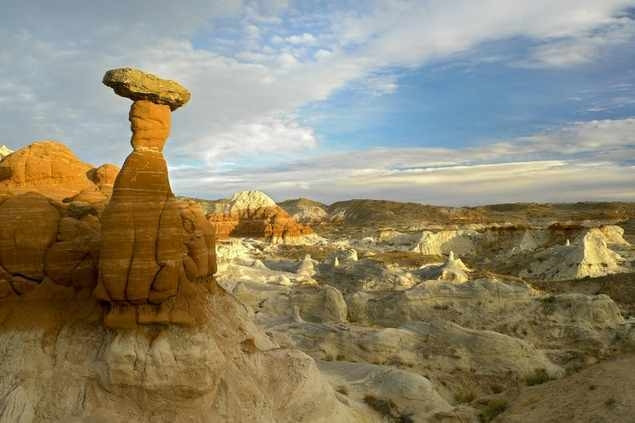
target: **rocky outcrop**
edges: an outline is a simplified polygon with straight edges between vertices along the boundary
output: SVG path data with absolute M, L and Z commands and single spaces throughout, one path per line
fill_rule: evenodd
M 107 164 L 96 168 L 79 160 L 71 150 L 63 144 L 55 141 L 38 141 L 18 150 L 4 159 L 0 163 L 0 192 L 12 195 L 27 192 L 37 192 L 56 200 L 60 200 L 77 195 L 81 192 L 100 192 L 107 196 L 118 171 L 116 166 Z
M 569 377 L 536 386 L 526 387 L 521 390 L 504 412 L 496 418 L 496 422 L 507 423 L 541 422 L 546 423 L 604 421 L 614 423 L 631 423 L 635 414 L 635 403 L 632 399 L 632 395 L 635 390 L 635 356 L 631 355 L 621 358 L 602 362 Z
M 13 153 L 13 150 L 9 149 L 6 145 L 0 145 L 0 161 L 5 157 Z
M 57 203 L 37 193 L 28 193 L 10 197 L 0 203 L 0 283 L 0 299 L 17 300 L 32 294 L 44 299 L 57 294 L 50 290 L 52 285 L 76 289 L 93 288 L 96 282 L 96 265 L 98 257 L 100 223 L 95 214 L 95 210 L 89 207 L 82 210 L 73 203 L 67 204 Z
M 608 248 L 607 237 L 613 241 L 624 241 L 618 231 L 594 228 L 579 235 L 574 242 L 549 248 L 535 255 L 534 259 L 525 270 L 521 271 L 520 276 L 529 278 L 545 280 L 570 280 L 588 277 L 597 277 L 625 271 L 624 265 L 625 260 L 617 253 Z
M 327 220 L 328 218 L 328 206 L 324 204 L 305 198 L 301 198 L 293 200 L 287 200 L 277 204 L 281 207 L 297 221 L 303 224 L 317 224 Z
M 479 237 L 478 232 L 462 230 L 456 231 L 452 230 L 450 231 L 441 231 L 437 232 L 423 231 L 419 240 L 413 249 L 413 251 L 426 255 L 445 255 L 452 251 L 462 255 L 472 254 L 475 249 L 475 239 Z
M 114 184 L 112 196 L 102 216 L 102 240 L 99 263 L 99 279 L 95 293 L 98 299 L 109 305 L 104 324 L 113 327 L 130 327 L 138 324 L 165 323 L 194 324 L 200 321 L 201 298 L 214 289 L 213 275 L 216 270 L 214 239 L 212 229 L 198 206 L 175 199 L 169 183 L 167 166 L 162 150 L 170 131 L 171 112 L 188 100 L 184 97 L 173 98 L 173 92 L 188 92 L 183 88 L 175 88 L 172 81 L 161 82 L 154 76 L 135 71 L 131 73 L 125 70 L 108 72 L 104 79 L 105 85 L 115 86 L 115 92 L 133 99 L 129 117 L 133 134 L 131 141 L 133 151 L 126 160 Z M 166 92 L 161 91 L 167 84 L 171 88 Z M 144 99 L 148 97 L 159 104 Z
M 459 283 L 468 281 L 470 269 L 465 265 L 461 259 L 455 256 L 453 251 L 450 251 L 447 260 L 441 264 L 437 264 L 425 265 L 420 268 L 419 274 L 424 279 L 433 279 Z
M 340 398 L 321 376 L 313 359 L 296 349 L 281 348 L 251 321 L 246 309 L 230 295 L 219 291 L 205 309 L 204 323 L 196 327 L 166 326 L 141 326 L 131 330 L 109 330 L 101 325 L 101 310 L 94 298 L 87 296 L 44 302 L 35 301 L 5 304 L 0 309 L 0 344 L 3 350 L 0 365 L 0 422 L 99 422 L 178 423 L 193 422 L 210 423 L 257 422 L 269 423 L 316 422 L 382 422 L 381 418 L 360 402 Z
M 616 225 L 605 225 L 598 228 L 601 234 L 606 242 L 608 246 L 622 246 L 626 247 L 630 246 L 630 243 L 624 239 L 624 229 Z
M 264 193 L 256 191 L 243 191 L 235 194 L 225 206 L 223 212 L 208 214 L 207 218 L 214 228 L 217 238 L 221 239 L 229 237 L 247 237 L 264 238 L 274 243 L 301 243 L 304 237 L 312 235 L 313 231 L 307 226 L 298 223 L 285 211 Z

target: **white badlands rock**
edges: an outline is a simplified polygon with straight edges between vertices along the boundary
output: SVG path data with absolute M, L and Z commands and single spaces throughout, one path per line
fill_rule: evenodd
M 397 407 L 396 413 L 400 416 L 409 416 L 412 421 L 434 421 L 433 416 L 438 413 L 452 413 L 452 407 L 439 394 L 428 379 L 415 373 L 401 370 L 391 366 L 373 365 L 374 364 L 331 361 L 319 361 L 318 365 L 320 370 L 334 387 L 341 391 L 346 392 L 347 397 L 362 401 L 370 396 L 379 400 L 390 401 Z
M 609 249 L 606 240 L 606 234 L 599 229 L 593 228 L 577 237 L 575 241 L 569 245 L 562 245 L 549 248 L 537 254 L 534 262 L 530 264 L 528 269 L 521 271 L 520 276 L 530 278 L 546 280 L 571 280 L 589 277 L 597 277 L 627 271 L 623 264 L 624 260 L 620 255 Z M 615 232 L 609 232 L 610 239 L 616 239 Z
M 335 265 L 336 261 L 338 265 L 358 261 L 358 254 L 356 250 L 351 248 L 342 248 L 330 254 L 326 259 L 326 263 Z
M 264 193 L 259 191 L 242 191 L 234 194 L 226 206 L 225 212 L 230 214 L 245 210 L 254 210 L 261 208 L 277 207 L 276 203 L 268 196 Z
M 12 153 L 13 153 L 13 150 L 9 149 L 6 145 L 0 145 L 0 160 Z
M 210 299 L 208 324 L 197 328 L 151 327 L 116 331 L 103 329 L 98 304 L 83 299 L 84 303 L 56 304 L 48 311 L 43 304 L 22 304 L 1 320 L 0 333 L 0 421 L 4 423 L 84 422 L 145 423 L 192 422 L 206 423 L 239 422 L 377 422 L 382 421 L 367 406 L 352 400 L 341 401 L 326 380 L 322 378 L 314 361 L 299 350 L 280 348 L 250 321 L 243 307 L 228 294 L 219 294 Z M 20 313 L 26 313 L 28 320 L 20 319 Z
M 423 231 L 418 242 L 412 250 L 418 252 L 424 255 L 445 255 L 452 251 L 460 255 L 467 255 L 475 253 L 475 239 L 479 237 L 479 233 L 474 231 L 466 231 L 462 230 L 456 231 L 443 231 L 437 232 Z
M 311 259 L 311 256 L 307 254 L 298 267 L 296 272 L 299 276 L 303 276 L 308 278 L 312 278 L 316 273 L 315 266 L 317 262 Z
M 624 233 L 624 229 L 616 225 L 608 225 L 598 228 L 604 237 L 605 240 L 609 246 L 623 246 L 627 247 L 631 245 L 623 237 Z
M 453 251 L 451 251 L 445 263 L 438 265 L 433 264 L 429 265 L 425 265 L 420 268 L 420 274 L 423 279 L 434 279 L 460 283 L 468 281 L 470 269 L 463 263 L 461 259 L 455 256 Z

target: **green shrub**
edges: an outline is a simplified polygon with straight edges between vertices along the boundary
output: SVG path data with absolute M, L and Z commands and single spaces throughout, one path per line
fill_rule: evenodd
M 530 386 L 539 385 L 554 379 L 547 373 L 545 368 L 541 368 L 535 370 L 533 374 L 529 375 L 525 380 L 527 385 Z
M 409 414 L 402 414 L 399 410 L 395 403 L 390 399 L 384 399 L 378 398 L 372 395 L 366 395 L 364 398 L 364 402 L 384 416 L 389 418 L 392 422 L 397 423 L 414 423 L 413 417 Z
M 482 409 L 478 416 L 481 423 L 488 423 L 492 420 L 497 416 L 502 413 L 508 408 L 508 404 L 506 400 L 500 399 L 493 399 L 488 401 L 488 402 L 484 409 Z
M 466 403 L 470 403 L 475 399 L 475 395 L 473 392 L 469 391 L 461 391 L 454 394 L 454 398 L 457 403 L 462 404 Z

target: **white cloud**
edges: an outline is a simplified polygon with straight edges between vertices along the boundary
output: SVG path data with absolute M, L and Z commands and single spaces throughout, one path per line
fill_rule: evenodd
M 529 57 L 517 63 L 521 66 L 530 67 L 541 67 L 560 68 L 584 64 L 594 60 L 611 48 L 619 46 L 626 46 L 635 41 L 635 24 L 630 18 L 620 18 L 598 28 L 568 37 L 547 40 L 542 44 L 533 48 L 530 53 Z
M 613 17 L 617 11 L 631 3 L 623 0 L 561 0 L 511 1 L 487 0 L 481 1 L 459 0 L 451 3 L 438 1 L 422 3 L 416 0 L 394 2 L 377 0 L 375 8 L 369 8 L 370 12 L 362 15 L 355 13 L 344 13 L 333 18 L 338 41 L 350 48 L 356 47 L 359 54 L 371 63 L 378 65 L 394 65 L 415 66 L 426 60 L 442 57 L 474 47 L 478 43 L 518 36 L 524 36 L 539 39 L 574 36 L 614 23 L 619 19 Z
M 312 45 L 316 43 L 317 41 L 315 37 L 312 34 L 308 33 L 304 33 L 298 35 L 298 34 L 287 37 L 285 40 L 291 44 L 298 45 Z
M 187 5 L 165 0 L 157 0 L 150 9 L 145 1 L 114 2 L 102 8 L 86 1 L 28 2 L 10 0 L 0 19 L 0 105 L 9 104 L 0 116 L 1 141 L 15 148 L 39 138 L 57 138 L 70 144 L 82 158 L 95 162 L 110 161 L 120 163 L 129 150 L 127 112 L 128 100 L 119 98 L 99 83 L 105 69 L 122 66 L 137 66 L 184 83 L 193 93 L 191 102 L 174 114 L 173 136 L 166 148 L 169 159 L 196 160 L 205 157 L 216 160 L 215 166 L 234 159 L 234 155 L 251 155 L 256 164 L 260 155 L 282 151 L 303 152 L 315 147 L 317 141 L 314 131 L 293 119 L 299 107 L 328 98 L 333 92 L 353 82 L 363 82 L 376 93 L 392 93 L 399 85 L 393 74 L 383 71 L 386 67 L 419 66 L 430 60 L 475 47 L 481 42 L 523 36 L 546 41 L 545 47 L 563 40 L 603 36 L 596 30 L 623 22 L 613 15 L 629 2 L 620 0 L 496 1 L 373 1 L 358 10 L 315 10 L 301 19 L 311 24 L 309 29 L 297 29 L 287 21 L 299 19 L 286 1 L 195 1 Z M 314 173 L 286 171 L 267 183 L 285 180 L 287 192 L 290 181 L 297 180 L 298 186 L 332 187 L 332 178 L 338 175 L 346 181 L 350 172 L 376 168 L 356 162 L 383 163 L 380 172 L 398 165 L 418 167 L 433 162 L 477 160 L 486 161 L 492 157 L 521 156 L 499 143 L 496 148 L 454 151 L 423 149 L 421 154 L 397 150 L 355 153 L 355 157 L 321 158 Z M 232 184 L 242 177 L 210 174 L 205 167 L 191 170 Z M 181 189 L 209 191 L 194 178 L 189 187 L 184 176 L 179 182 Z M 216 38 L 207 35 L 225 22 L 233 22 L 231 29 Z M 613 157 L 631 152 L 620 143 L 607 150 Z M 330 161 L 335 172 L 319 170 Z M 590 147 L 576 155 L 593 154 Z M 549 142 L 527 139 L 527 144 Z M 523 153 L 531 160 L 535 150 Z M 557 157 L 559 148 L 550 149 Z
M 240 122 L 230 127 L 226 130 L 204 138 L 197 145 L 200 154 L 204 155 L 208 165 L 212 167 L 216 166 L 218 159 L 232 157 L 237 158 L 265 154 L 271 154 L 283 158 L 290 153 L 308 153 L 318 145 L 313 129 L 302 126 L 291 118 L 267 117 L 259 121 Z
M 392 74 L 375 74 L 367 77 L 364 84 L 364 88 L 371 94 L 376 95 L 391 94 L 395 92 L 398 88 L 397 76 Z
M 228 195 L 234 191 L 248 189 L 261 189 L 271 194 L 278 200 L 300 196 L 306 196 L 328 202 L 337 200 L 363 197 L 445 204 L 477 204 L 507 201 L 566 201 L 614 199 L 635 200 L 635 187 L 632 182 L 635 178 L 635 119 L 624 119 L 577 123 L 536 135 L 467 148 L 423 148 L 377 149 L 307 157 L 308 153 L 303 154 L 304 159 L 262 168 L 235 168 L 223 170 L 211 168 L 207 172 L 196 169 L 173 173 L 174 185 L 190 194 L 213 198 Z

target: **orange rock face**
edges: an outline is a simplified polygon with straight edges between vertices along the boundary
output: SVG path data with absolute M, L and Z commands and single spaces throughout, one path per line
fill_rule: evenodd
M 98 255 L 100 223 L 96 216 L 87 211 L 83 213 L 75 211 L 72 206 L 53 201 L 37 193 L 27 193 L 10 197 L 0 202 L 0 269 L 0 299 L 18 299 L 43 289 L 42 286 L 51 284 L 78 289 L 95 287 L 96 282 L 96 266 Z M 39 296 L 46 298 L 46 294 Z
M 250 237 L 263 238 L 275 242 L 281 242 L 313 233 L 310 227 L 298 223 L 285 211 L 281 208 L 276 206 L 274 207 L 262 207 L 254 209 L 246 209 L 230 213 L 214 213 L 207 216 L 214 229 L 217 238 L 222 239 L 230 236 L 239 237 Z
M 217 272 L 213 229 L 198 204 L 177 200 L 172 193 L 162 150 L 170 131 L 171 106 L 140 99 L 132 104 L 129 117 L 133 134 L 131 141 L 133 149 L 120 171 L 112 164 L 95 168 L 78 160 L 68 148 L 56 142 L 35 143 L 8 156 L 0 162 L 0 301 L 5 301 L 73 299 L 79 293 L 91 292 L 105 307 L 104 324 L 110 327 L 129 328 L 141 324 L 196 324 L 206 318 L 208 294 L 217 288 L 213 276 Z
M 105 189 L 107 195 L 113 180 L 118 170 L 115 165 L 105 165 L 95 169 L 90 165 L 79 160 L 69 148 L 59 142 L 51 141 L 40 141 L 31 144 L 19 150 L 8 156 L 0 162 L 0 193 L 16 194 L 28 192 L 38 192 L 56 200 L 61 200 L 75 195 L 84 190 L 98 190 Z
M 200 293 L 214 288 L 213 275 L 216 270 L 216 264 L 213 231 L 199 207 L 176 200 L 170 188 L 167 167 L 162 150 L 170 131 L 170 107 L 144 100 L 134 101 L 129 115 L 133 134 L 131 141 L 134 150 L 127 158 L 115 181 L 111 199 L 102 215 L 102 240 L 100 253 L 98 286 L 95 292 L 98 299 L 110 304 L 104 323 L 112 327 L 130 327 L 139 324 L 166 323 L 195 324 L 197 318 L 196 303 Z

